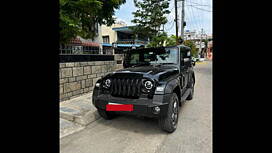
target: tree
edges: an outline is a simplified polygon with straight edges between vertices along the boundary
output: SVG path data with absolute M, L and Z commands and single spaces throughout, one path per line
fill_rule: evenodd
M 151 41 L 147 46 L 148 47 L 160 47 L 164 46 L 164 42 L 166 41 L 167 37 L 167 33 L 165 32 L 161 32 L 163 33 L 158 33 L 157 36 L 153 37 Z
M 115 20 L 113 17 L 115 10 L 119 8 L 122 4 L 126 2 L 126 0 L 60 0 L 60 43 L 63 44 L 67 43 L 68 41 L 77 36 L 81 36 L 82 38 L 89 39 L 93 39 L 96 35 L 96 29 L 97 24 L 104 24 L 109 25 L 113 24 Z
M 176 45 L 176 36 L 174 35 L 172 35 L 166 39 L 166 46 L 172 46 Z
M 185 40 L 184 43 L 184 45 L 190 47 L 191 48 L 191 52 L 193 57 L 197 57 L 197 53 L 198 53 L 195 43 L 191 40 Z
M 166 39 L 166 46 L 175 46 L 176 44 L 176 36 L 174 35 L 172 35 Z M 181 36 L 178 37 L 179 43 L 177 44 L 183 44 L 179 41 L 184 39 L 181 38 Z
M 131 22 L 136 24 L 136 25 L 132 30 L 137 34 L 141 33 L 143 35 L 148 37 L 152 40 L 158 33 L 160 30 L 161 26 L 167 23 L 167 19 L 165 15 L 170 13 L 169 9 L 168 11 L 169 5 L 169 0 L 141 0 L 143 1 L 134 0 L 135 6 L 139 9 L 135 11 L 137 12 L 133 12 L 134 18 Z

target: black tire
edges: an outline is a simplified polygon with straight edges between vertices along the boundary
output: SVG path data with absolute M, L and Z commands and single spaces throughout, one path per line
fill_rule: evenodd
M 168 109 L 167 114 L 166 116 L 162 117 L 159 118 L 159 125 L 161 129 L 169 133 L 171 133 L 175 131 L 177 127 L 178 122 L 179 106 L 179 101 L 178 97 L 176 93 L 173 93 L 170 100 Z
M 192 100 L 193 99 L 194 91 L 194 87 L 195 81 L 193 80 L 190 86 L 191 86 L 190 89 L 191 87 L 191 92 L 187 98 L 185 99 L 188 100 Z
M 101 117 L 107 120 L 113 119 L 115 116 L 114 112 L 110 112 L 103 109 L 98 108 L 98 112 Z

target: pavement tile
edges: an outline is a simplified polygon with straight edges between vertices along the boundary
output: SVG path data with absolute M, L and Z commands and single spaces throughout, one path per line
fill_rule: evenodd
M 73 115 L 79 114 L 80 112 L 80 110 L 74 109 L 69 107 L 63 106 L 61 106 L 60 109 L 60 113 L 65 113 Z
M 79 125 L 67 120 L 60 118 L 60 138 L 61 138 L 68 135 L 81 130 L 84 128 L 83 126 Z
M 100 118 L 95 107 L 93 106 L 92 101 L 92 94 L 89 93 L 66 101 L 60 103 L 60 129 L 60 133 L 64 133 L 65 134 L 61 134 L 63 138 L 63 135 L 69 135 L 66 133 L 72 134 L 74 130 L 74 132 L 78 131 L 79 127 L 82 129 L 83 128 L 87 125 L 95 121 Z

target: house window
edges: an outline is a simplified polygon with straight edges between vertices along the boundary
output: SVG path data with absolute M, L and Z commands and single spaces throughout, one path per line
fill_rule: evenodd
M 109 36 L 103 36 L 103 43 L 109 43 L 110 41 L 109 40 Z

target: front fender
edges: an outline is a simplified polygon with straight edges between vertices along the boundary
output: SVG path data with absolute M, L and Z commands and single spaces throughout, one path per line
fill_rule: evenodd
M 94 85 L 93 93 L 92 98 L 92 102 L 95 106 L 96 98 L 99 94 L 99 90 L 100 92 L 99 88 L 101 87 L 96 87 L 96 83 L 101 83 L 102 81 L 102 79 L 99 79 Z
M 174 92 L 173 91 L 178 85 L 179 87 L 180 82 L 178 78 L 176 79 L 174 79 L 167 83 L 165 89 L 165 94 L 169 94 Z

